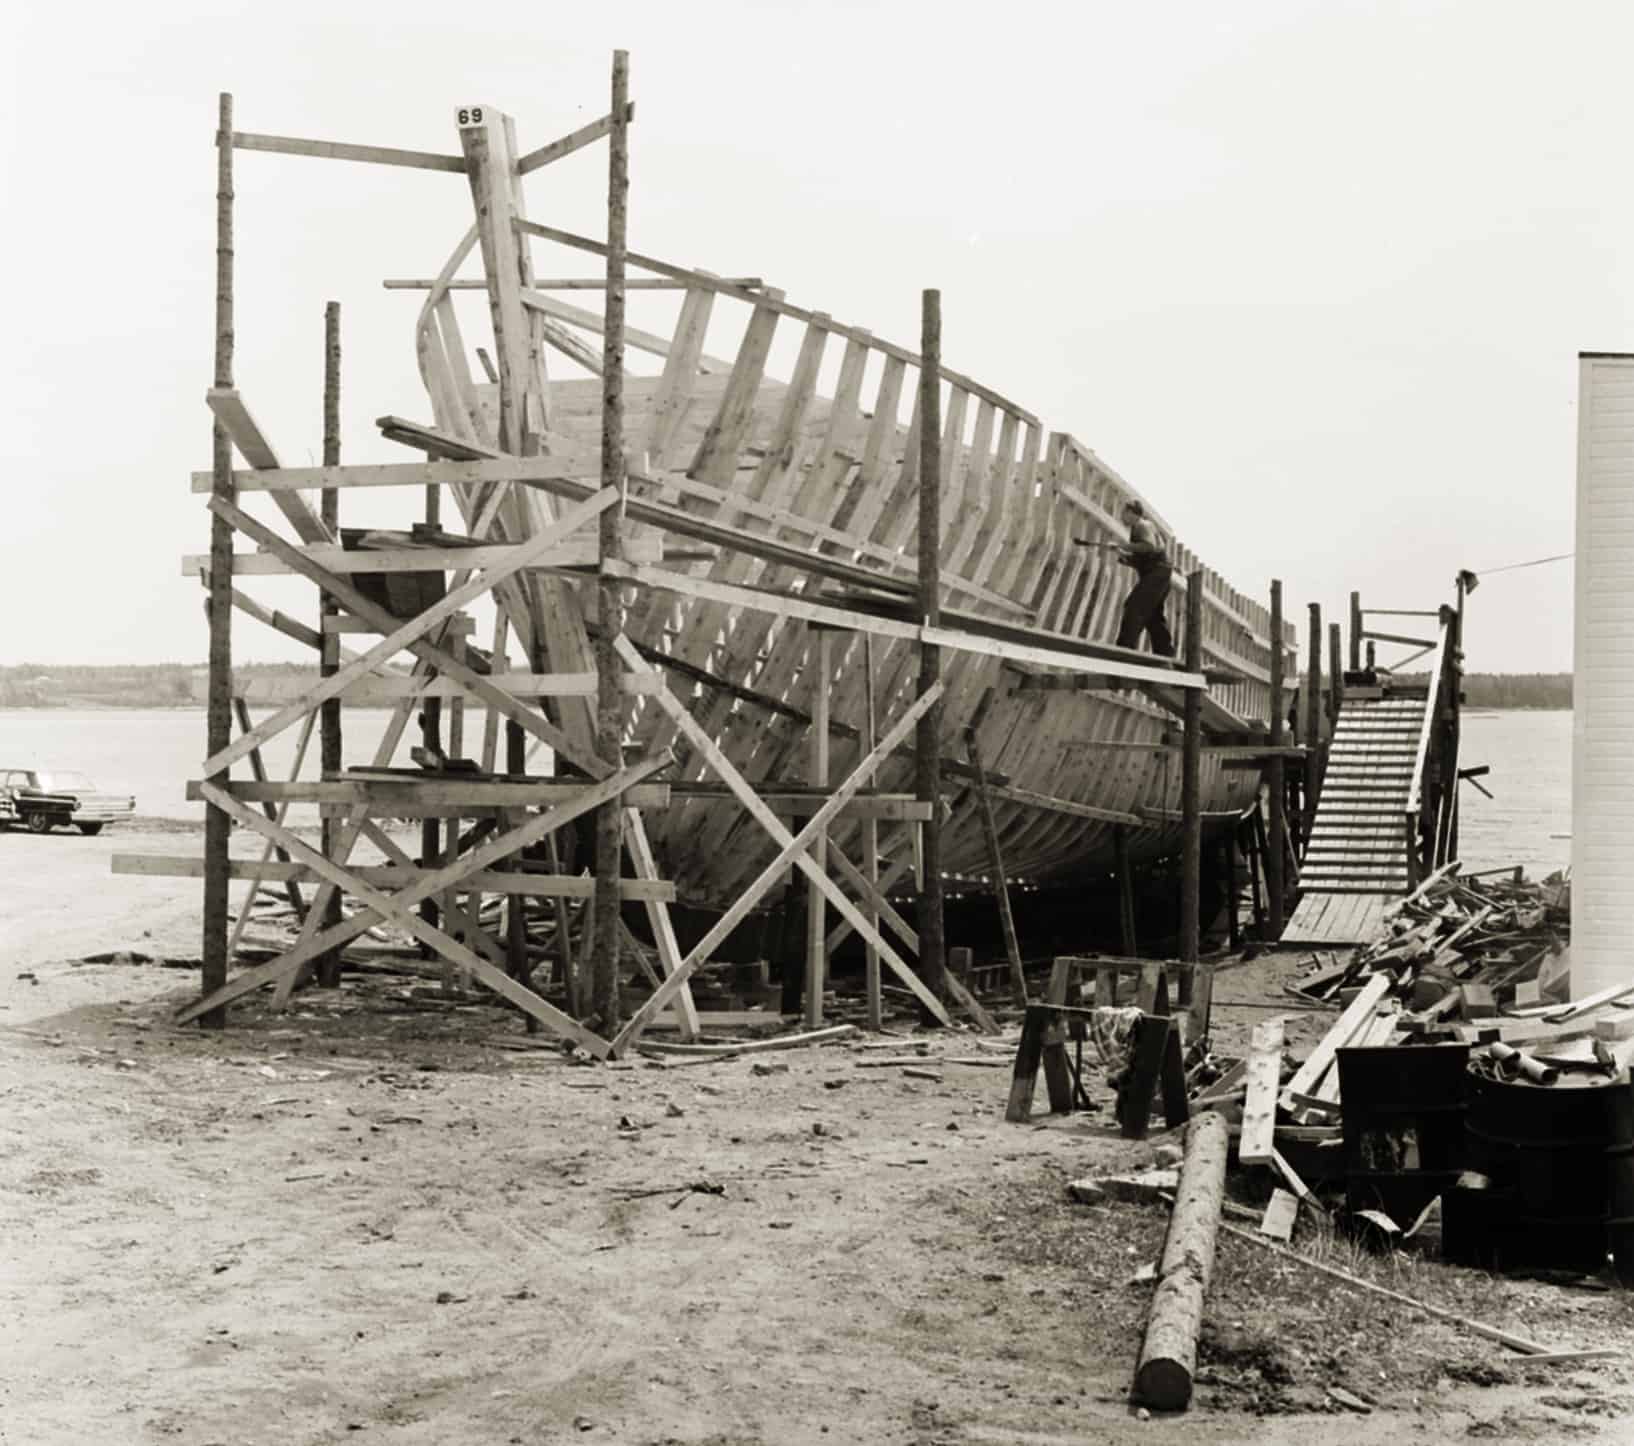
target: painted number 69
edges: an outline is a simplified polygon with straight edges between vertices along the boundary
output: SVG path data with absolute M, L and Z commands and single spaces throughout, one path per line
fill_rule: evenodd
M 456 113 L 459 126 L 481 125 L 483 121 L 483 107 L 477 107 L 462 108 Z

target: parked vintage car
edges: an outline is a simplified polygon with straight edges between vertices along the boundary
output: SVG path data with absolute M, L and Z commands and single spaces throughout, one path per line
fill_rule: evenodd
M 134 814 L 134 796 L 102 792 L 84 772 L 64 769 L 0 769 L 0 826 L 20 824 L 37 833 L 45 833 L 55 826 L 75 827 L 87 836 L 98 834 L 106 824 L 128 819 Z

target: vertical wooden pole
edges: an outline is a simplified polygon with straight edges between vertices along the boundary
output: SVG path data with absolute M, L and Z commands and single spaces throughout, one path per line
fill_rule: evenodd
M 526 985 L 530 973 L 527 946 L 527 896 L 513 893 L 506 900 L 506 930 L 508 970 L 512 978 Z M 526 734 L 520 725 L 507 719 L 505 724 L 506 774 L 520 776 L 526 771 Z M 530 1035 L 540 1031 L 540 1022 L 532 1015 L 525 1012 L 526 1030 Z M 558 912 L 558 930 L 565 938 L 567 917 L 565 908 Z M 507 862 L 521 869 L 525 863 L 519 855 Z M 495 669 L 504 666 L 497 652 L 495 656 Z M 563 985 L 566 991 L 568 981 L 564 978 Z
M 624 437 L 625 291 L 628 174 L 628 53 L 618 49 L 613 55 L 603 368 L 601 480 L 603 487 L 625 488 Z M 614 1033 L 622 1023 L 618 975 L 620 900 L 619 878 L 622 841 L 622 802 L 615 798 L 601 807 L 596 814 L 596 919 L 598 938 L 594 958 L 593 1005 L 604 1034 Z M 596 717 L 597 755 L 611 771 L 621 767 L 622 715 L 621 670 L 614 644 L 623 626 L 620 584 L 603 566 L 598 575 L 598 629 L 594 646 L 598 678 Z M 601 563 L 622 559 L 622 503 L 603 511 L 598 519 Z
M 1448 862 L 1459 858 L 1459 812 L 1461 801 L 1461 781 L 1458 775 L 1461 742 L 1462 688 L 1465 673 L 1463 641 L 1466 603 L 1468 590 L 1467 578 L 1474 575 L 1460 572 L 1457 578 L 1455 631 L 1451 639 L 1447 660 L 1450 671 L 1445 695 L 1451 710 L 1449 746 L 1451 755 L 1447 774 L 1453 795 L 1449 835 L 1444 858 L 1437 862 Z
M 1350 625 L 1349 664 L 1350 671 L 1357 672 L 1362 669 L 1362 641 L 1363 623 L 1359 591 L 1352 591 L 1349 600 Z
M 939 289 L 923 291 L 920 397 L 921 436 L 918 545 L 919 610 L 925 627 L 940 626 L 941 451 L 942 428 L 940 382 L 941 307 Z M 923 864 L 918 914 L 920 976 L 937 997 L 944 995 L 944 919 L 941 871 L 940 728 L 943 707 L 939 701 L 926 710 L 916 727 L 917 791 L 920 801 L 931 804 L 931 818 L 922 826 Z M 941 671 L 940 649 L 932 644 L 921 644 L 919 686 L 921 696 L 939 682 Z
M 232 534 L 230 525 L 220 514 L 211 514 L 208 627 L 207 757 L 229 745 L 231 734 L 231 572 Z M 218 150 L 214 386 L 232 387 L 234 343 L 233 285 L 234 281 L 233 218 L 233 107 L 231 94 L 223 93 L 219 97 Z M 206 805 L 205 872 L 202 919 L 201 980 L 202 994 L 209 995 L 226 983 L 230 823 L 228 815 L 213 805 Z M 233 500 L 231 441 L 222 425 L 214 421 L 212 495 L 225 501 Z M 226 1023 L 225 1008 L 216 1008 L 200 1016 L 200 1028 L 221 1029 Z
M 437 698 L 423 698 L 419 716 L 422 745 L 431 757 L 441 753 L 441 701 Z M 439 819 L 427 817 L 421 823 L 421 868 L 434 869 L 440 865 L 441 829 Z M 421 902 L 420 911 L 422 919 L 433 926 L 438 926 L 440 917 L 437 896 L 429 896 Z M 452 989 L 454 982 L 454 967 L 451 961 L 442 958 L 440 965 L 441 981 L 445 990 Z M 420 947 L 421 957 L 430 959 L 434 953 L 429 946 L 423 943 Z
M 1328 687 L 1329 705 L 1328 710 L 1331 723 L 1336 727 L 1344 693 L 1343 645 L 1340 624 L 1334 623 L 1329 625 L 1329 674 Z
M 1323 637 L 1321 607 L 1312 602 L 1309 607 L 1308 665 L 1304 695 L 1306 706 L 1303 713 L 1307 753 L 1305 761 L 1305 783 L 1301 823 L 1302 836 L 1308 839 L 1318 801 L 1322 768 L 1322 645 Z
M 1269 800 L 1269 840 L 1262 856 L 1268 895 L 1269 932 L 1273 941 L 1280 939 L 1285 925 L 1285 891 L 1284 860 L 1286 845 L 1286 787 L 1284 759 L 1274 751 L 1267 769 Z M 1272 645 L 1270 659 L 1270 739 L 1273 750 L 1281 749 L 1285 740 L 1285 709 L 1284 686 L 1285 647 L 1283 632 L 1282 585 L 1280 580 L 1272 580 L 1270 601 Z
M 340 303 L 332 301 L 325 306 L 325 351 L 322 458 L 325 468 L 340 464 Z M 343 768 L 342 706 L 338 697 L 322 704 L 320 716 L 320 765 L 322 777 L 338 777 Z M 339 604 L 327 593 L 320 593 L 320 674 L 327 678 L 339 669 L 339 636 L 323 630 L 323 619 L 339 616 Z M 321 521 L 332 540 L 339 537 L 339 489 L 325 486 L 320 493 Z M 341 969 L 340 950 L 330 950 L 313 961 L 319 985 L 332 988 L 339 986 Z M 327 928 L 342 921 L 341 891 L 333 888 L 320 891 L 323 898 L 322 927 Z M 321 823 L 321 850 L 333 860 L 342 821 L 325 817 Z
M 1236 829 L 1227 831 L 1222 848 L 1222 862 L 1224 871 L 1228 932 L 1228 948 L 1234 952 L 1240 947 L 1239 894 L 1237 885 L 1238 849 Z
M 1120 943 L 1123 956 L 1130 958 L 1139 957 L 1132 866 L 1129 852 L 1127 826 L 1116 823 L 1113 827 L 1114 859 L 1119 901 Z
M 830 717 L 829 682 L 832 653 L 832 634 L 827 628 L 817 628 L 815 632 L 816 674 L 813 696 L 809 781 L 820 788 L 826 787 L 829 780 L 829 725 Z M 804 1018 L 808 1028 L 817 1029 L 822 1024 L 825 975 L 826 910 L 824 897 L 818 889 L 809 889 L 806 914 L 805 1001 Z M 809 848 L 810 857 L 819 868 L 827 869 L 827 834 L 819 834 Z
M 863 640 L 865 675 L 862 748 L 865 755 L 872 752 L 877 743 L 874 642 L 872 633 L 864 633 Z M 877 1030 L 883 1028 L 880 958 L 877 948 L 870 941 L 865 948 L 865 992 L 868 1029 Z M 870 816 L 862 824 L 865 876 L 877 889 L 879 874 L 878 821 Z M 879 913 L 870 902 L 864 909 L 865 916 L 874 931 L 879 929 Z
M 1182 962 L 1196 963 L 1200 950 L 1200 902 L 1202 831 L 1201 808 L 1202 689 L 1190 688 L 1185 692 L 1182 764 L 1182 868 L 1180 954 Z M 1189 574 L 1186 607 L 1185 667 L 1194 674 L 1203 671 L 1203 612 L 1204 572 L 1200 569 Z M 1178 984 L 1178 1000 L 1181 1006 L 1190 1006 L 1194 971 L 1183 971 Z
M 1371 672 L 1376 669 L 1376 655 L 1374 642 L 1370 640 L 1366 644 L 1366 659 L 1365 666 L 1367 671 Z

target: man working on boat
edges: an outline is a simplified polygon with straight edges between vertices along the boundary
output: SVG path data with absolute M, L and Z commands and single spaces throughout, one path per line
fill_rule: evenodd
M 1171 586 L 1172 572 L 1159 530 L 1146 516 L 1143 504 L 1134 498 L 1124 504 L 1121 515 L 1130 532 L 1128 544 L 1119 549 L 1120 561 L 1136 570 L 1136 582 L 1125 602 L 1116 642 L 1119 647 L 1136 648 L 1143 632 L 1149 635 L 1154 653 L 1171 658 L 1175 657 L 1175 646 L 1163 611 Z

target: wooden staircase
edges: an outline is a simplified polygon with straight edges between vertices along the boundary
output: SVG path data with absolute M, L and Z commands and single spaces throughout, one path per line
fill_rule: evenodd
M 1422 766 L 1421 742 L 1430 701 L 1428 688 L 1393 688 L 1388 691 L 1370 688 L 1345 696 L 1330 747 L 1315 817 L 1301 867 L 1301 899 L 1280 940 L 1284 946 L 1329 945 L 1364 942 L 1380 932 L 1384 906 L 1410 891 L 1406 818 L 1412 806 L 1416 769 Z

